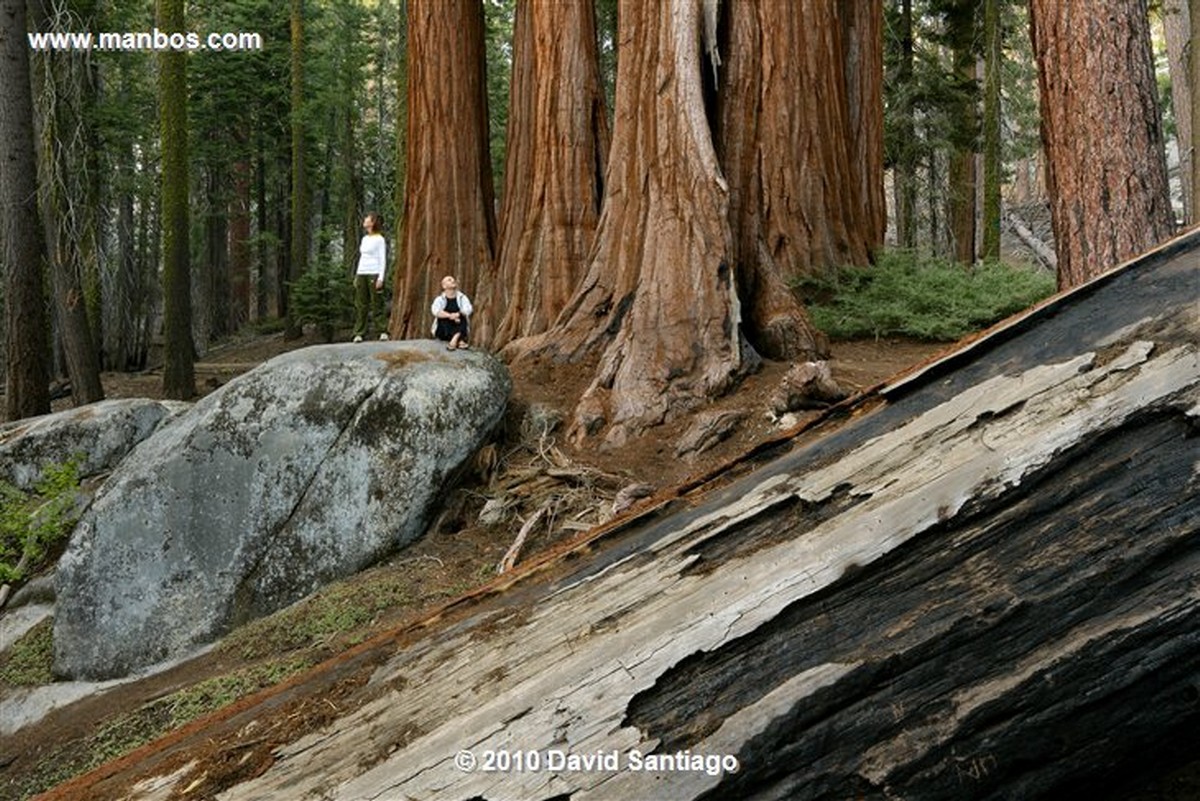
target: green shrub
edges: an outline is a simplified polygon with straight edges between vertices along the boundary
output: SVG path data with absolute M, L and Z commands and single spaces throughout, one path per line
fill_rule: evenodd
M 1032 305 L 1055 292 L 1055 277 L 1029 269 L 996 263 L 968 267 L 937 259 L 923 259 L 908 251 L 892 250 L 881 252 L 876 266 L 863 268 L 850 267 L 841 269 L 830 279 L 804 279 L 794 284 L 811 312 L 814 324 L 834 339 L 894 336 L 905 336 L 934 341 L 954 341 Z
M 84 456 L 77 455 L 61 465 L 52 465 L 45 468 L 32 493 L 26 493 L 7 483 L 0 481 L 0 583 L 20 581 L 44 567 L 53 547 L 66 538 L 77 520 L 79 511 L 79 466 Z
M 325 341 L 332 341 L 336 330 L 352 323 L 354 310 L 353 281 L 341 264 L 328 263 L 314 265 L 299 279 L 291 284 L 289 301 L 292 305 L 293 314 L 296 321 L 301 324 L 307 323 L 316 325 Z

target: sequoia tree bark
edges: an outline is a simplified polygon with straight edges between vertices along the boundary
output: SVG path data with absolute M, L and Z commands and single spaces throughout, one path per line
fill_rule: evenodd
M 462 290 L 472 296 L 481 278 L 491 269 L 496 236 L 488 136 L 483 15 L 479 0 L 409 0 L 407 11 L 408 31 L 407 67 L 408 107 L 403 227 L 396 255 L 394 302 L 389 333 L 396 338 L 428 337 L 431 319 L 428 306 L 440 291 L 440 280 L 447 274 L 455 275 Z M 472 321 L 476 329 L 486 321 L 478 319 Z M 493 312 L 482 308 L 476 318 Z
M 609 132 L 599 71 L 594 6 L 589 2 L 562 3 L 557 0 L 520 0 L 517 6 L 513 42 L 513 61 L 503 201 L 495 279 L 484 305 L 503 309 L 491 344 L 498 349 L 514 339 L 546 331 L 566 305 L 583 273 L 598 223 L 609 144 Z
M 607 173 L 605 202 L 587 272 L 555 326 L 520 349 L 573 362 L 599 357 L 596 375 L 576 408 L 570 435 L 576 442 L 606 430 L 605 442 L 617 446 L 641 431 L 679 415 L 732 387 L 746 368 L 748 348 L 740 334 L 740 306 L 735 286 L 732 237 L 728 220 L 728 190 L 717 161 L 703 97 L 700 50 L 702 0 L 676 0 L 650 4 L 628 0 L 619 7 L 620 49 L 612 152 Z

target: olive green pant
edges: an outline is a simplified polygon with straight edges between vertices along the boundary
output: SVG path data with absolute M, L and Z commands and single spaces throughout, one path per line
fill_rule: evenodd
M 384 312 L 383 297 L 382 291 L 375 288 L 377 276 L 368 274 L 355 276 L 355 322 L 353 335 L 359 337 L 367 337 L 369 331 L 377 326 L 382 330 L 386 325 L 386 316 Z

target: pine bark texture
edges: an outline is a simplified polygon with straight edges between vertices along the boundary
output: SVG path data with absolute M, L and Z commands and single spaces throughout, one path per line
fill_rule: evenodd
M 984 0 L 984 44 L 985 50 L 982 133 L 983 160 L 982 217 L 982 241 L 980 257 L 984 261 L 998 261 L 1000 257 L 1002 160 L 1001 119 L 1002 54 L 1003 30 L 1000 20 L 1000 0 Z
M 35 125 L 38 134 L 39 204 L 58 331 L 74 404 L 78 406 L 104 399 L 100 376 L 100 360 L 93 335 L 84 288 L 85 260 L 90 259 L 93 274 L 97 250 L 97 225 L 95 184 L 99 179 L 93 169 L 92 147 L 94 143 L 85 115 L 85 93 L 92 91 L 84 55 L 76 52 L 43 53 L 33 59 L 34 83 L 38 91 Z M 61 30 L 63 17 L 56 17 L 47 1 L 28 5 L 37 18 L 37 31 Z
M 1145 0 L 1114 0 L 1095 7 L 1056 0 L 1031 0 L 1030 11 L 1032 37 L 1039 68 L 1039 89 L 1042 113 L 1042 139 L 1048 159 L 1048 180 L 1060 289 L 1078 285 L 1170 237 L 1173 227 L 1151 50 L 1147 10 Z
M 1192 118 L 1192 108 L 1194 89 L 1188 70 L 1190 22 L 1191 18 L 1188 0 L 1162 0 L 1162 20 L 1167 53 L 1179 159 L 1179 173 L 1181 178 L 1184 221 L 1196 222 L 1192 202 L 1192 161 L 1194 150 Z
M 167 398 L 187 400 L 195 394 L 192 324 L 189 235 L 189 186 L 186 52 L 164 51 L 158 54 L 159 66 L 158 96 L 160 120 L 162 255 L 163 260 L 164 336 L 163 392 Z M 157 24 L 160 30 L 168 33 L 185 31 L 183 0 L 157 0 Z
M 742 302 L 742 316 L 747 335 L 758 352 L 773 359 L 813 359 L 828 356 L 828 341 L 812 324 L 787 283 L 787 278 L 808 273 L 815 266 L 811 235 L 819 229 L 827 212 L 823 203 L 806 194 L 806 184 L 829 185 L 847 174 L 830 176 L 829 182 L 806 181 L 815 166 L 796 161 L 796 140 L 809 138 L 802 132 L 812 124 L 814 108 L 803 106 L 805 97 L 816 97 L 829 86 L 803 82 L 806 77 L 794 56 L 805 48 L 801 33 L 806 20 L 793 18 L 796 7 L 755 0 L 733 0 L 728 7 L 728 34 L 719 94 L 719 157 L 729 184 L 729 199 L 738 292 Z M 845 149 L 841 163 L 849 168 L 850 154 Z M 852 195 L 852 186 L 842 185 L 841 191 Z M 836 106 L 820 113 L 837 115 Z M 840 210 L 842 226 L 847 209 Z
M 978 118 L 978 105 L 975 84 L 977 77 L 977 62 L 975 50 L 975 19 L 977 2 L 973 0 L 960 0 L 949 7 L 947 13 L 948 37 L 950 41 L 953 74 L 960 93 L 956 101 L 953 116 L 955 128 L 952 137 L 952 150 L 949 160 L 947 219 L 951 241 L 951 248 L 955 261 L 966 266 L 975 262 L 977 191 L 976 161 Z
M 304 0 L 290 0 L 290 67 L 291 183 L 290 191 L 291 205 L 288 267 L 285 280 L 290 283 L 299 280 L 307 270 L 309 239 L 309 214 L 304 113 Z M 293 304 L 287 299 L 291 289 L 284 287 L 281 296 L 286 299 L 285 308 L 286 323 L 285 338 L 297 338 L 303 333 L 294 317 Z
M 5 411 L 9 420 L 49 413 L 47 323 L 43 294 L 41 258 L 42 252 L 37 209 L 37 184 L 28 42 L 26 38 L 26 0 L 1 0 L 0 5 L 0 227 L 4 274 L 6 387 Z
M 700 53 L 701 1 L 689 0 L 651 3 L 629 0 L 619 6 L 621 53 L 618 70 L 612 152 L 606 178 L 606 195 L 593 253 L 584 279 L 552 330 L 532 340 L 524 350 L 574 362 L 600 357 L 596 375 L 575 410 L 570 436 L 577 441 L 605 430 L 604 442 L 616 446 L 645 429 L 684 413 L 731 388 L 747 366 L 740 331 L 740 306 L 735 286 L 732 237 L 728 220 L 728 190 L 718 165 L 702 95 Z
M 429 338 L 432 319 L 428 310 L 445 275 L 455 275 L 464 293 L 473 298 L 480 282 L 491 270 L 496 238 L 488 132 L 483 15 L 479 0 L 410 0 L 407 7 L 408 33 L 407 67 L 408 107 L 403 227 L 396 256 L 394 300 L 389 332 L 395 338 Z M 474 316 L 472 337 L 489 324 L 486 316 L 497 310 L 480 308 Z
M 491 345 L 498 349 L 514 339 L 545 332 L 567 304 L 583 274 L 598 223 L 610 137 L 599 70 L 594 7 L 590 2 L 563 3 L 558 0 L 521 0 L 517 3 L 503 204 L 501 209 L 496 274 L 484 306 L 495 306 L 499 320 Z

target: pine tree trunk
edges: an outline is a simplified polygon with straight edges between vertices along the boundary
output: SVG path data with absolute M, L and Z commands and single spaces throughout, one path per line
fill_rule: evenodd
M 576 442 L 607 429 L 605 444 L 618 446 L 645 429 L 678 416 L 731 388 L 746 368 L 749 349 L 740 336 L 740 306 L 734 284 L 733 245 L 728 219 L 728 191 L 718 166 L 703 99 L 700 56 L 701 0 L 676 0 L 660 3 L 625 0 L 619 7 L 621 54 L 619 62 L 612 152 L 607 173 L 605 202 L 587 275 L 554 327 L 543 336 L 532 338 L 526 351 L 573 362 L 599 357 L 597 374 L 576 408 L 570 435 Z
M 36 161 L 34 147 L 33 116 L 25 0 L 0 0 L 0 227 L 0 246 L 3 250 L 5 316 L 6 414 L 9 420 L 49 413 L 47 330 L 41 267 L 41 241 L 38 227 Z
M 947 222 L 949 226 L 951 251 L 956 262 L 970 266 L 975 260 L 977 179 L 976 174 L 976 146 L 978 122 L 978 108 L 975 84 L 977 63 L 974 47 L 976 0 L 960 0 L 952 5 L 947 13 L 948 31 L 951 47 L 953 73 L 959 84 L 959 94 L 952 117 L 955 128 L 952 134 L 952 152 L 949 157 Z
M 194 395 L 194 352 L 190 287 L 188 146 L 186 52 L 165 51 L 158 53 L 161 154 L 161 199 L 164 317 L 164 352 L 163 391 L 166 398 L 187 400 Z M 157 0 L 157 27 L 167 33 L 185 31 L 184 0 Z
M 1171 89 L 1177 137 L 1184 217 L 1185 222 L 1197 220 L 1192 204 L 1192 163 L 1194 143 L 1191 111 L 1194 91 L 1188 71 L 1189 29 L 1191 18 L 1188 0 L 1162 0 L 1162 14 L 1171 83 Z
M 899 136 L 898 151 L 895 155 L 894 184 L 897 241 L 901 247 L 912 249 L 916 244 L 917 159 L 916 135 L 913 104 L 914 62 L 913 17 L 912 0 L 902 0 L 899 37 L 901 44 L 901 56 L 897 80 L 900 86 L 901 101 L 897 110 Z
M 228 205 L 227 216 L 229 221 L 228 238 L 230 296 L 229 314 L 226 324 L 229 331 L 237 331 L 248 321 L 250 310 L 252 255 L 251 250 L 251 167 L 249 155 L 240 158 L 232 167 L 233 192 Z M 246 139 L 240 135 L 243 148 Z
M 785 280 L 827 266 L 832 253 L 817 256 L 813 249 L 837 240 L 822 234 L 823 221 L 832 221 L 832 231 L 861 233 L 859 254 L 865 261 L 868 234 L 859 227 L 863 217 L 854 213 L 848 201 L 857 191 L 846 139 L 822 135 L 822 128 L 837 129 L 848 120 L 835 103 L 820 109 L 805 105 L 805 98 L 827 97 L 833 85 L 827 68 L 814 74 L 793 56 L 808 46 L 803 31 L 817 22 L 794 7 L 755 0 L 734 0 L 729 4 L 727 44 L 718 96 L 719 158 L 729 182 L 729 199 L 738 292 L 742 302 L 741 313 L 749 340 L 760 353 L 774 359 L 809 359 L 827 356 L 828 342 L 813 326 Z M 827 37 L 842 33 L 827 17 L 823 33 Z M 842 168 L 826 176 L 822 165 L 837 160 Z M 807 180 L 811 175 L 823 175 L 824 181 Z M 828 205 L 830 198 L 840 201 L 835 209 Z M 828 16 L 834 7 L 823 5 Z
M 39 159 L 39 204 L 54 301 L 55 315 L 74 405 L 79 406 L 105 398 L 100 379 L 100 362 L 89 317 L 84 286 L 85 254 L 95 257 L 95 213 L 89 205 L 95 202 L 94 183 L 99 181 L 93 160 L 84 108 L 84 94 L 90 91 L 86 64 L 78 53 L 39 54 L 32 62 L 39 107 L 35 119 Z M 37 15 L 36 30 L 47 31 L 61 29 L 47 4 L 38 2 L 28 6 Z
M 479 0 L 408 0 L 408 110 L 403 229 L 397 249 L 394 301 L 389 333 L 395 338 L 430 337 L 430 306 L 445 275 L 455 275 L 467 296 L 475 295 L 480 280 L 491 268 L 496 235 L 488 132 L 483 15 Z M 496 310 L 479 309 L 472 321 L 472 337 Z
M 291 0 L 290 15 L 291 48 L 290 55 L 291 105 L 291 205 L 288 267 L 283 281 L 289 284 L 295 282 L 306 272 L 309 240 L 304 112 L 304 0 Z M 285 339 L 294 339 L 302 336 L 302 331 L 294 316 L 292 305 L 289 301 L 285 306 Z M 291 289 L 285 287 L 282 294 L 286 297 Z
M 1033 42 L 1038 61 L 1043 143 L 1047 153 L 1049 190 L 1057 254 L 1059 287 L 1063 289 L 1078 285 L 1168 238 L 1173 230 L 1145 0 L 1110 0 L 1101 11 L 1052 0 L 1032 0 L 1030 17 Z
M 983 261 L 998 261 L 1000 256 L 1002 157 L 1001 146 L 1001 66 L 1003 29 L 1000 23 L 1000 0 L 984 0 L 984 43 L 985 49 L 983 119 L 983 196 L 982 223 L 983 239 L 981 257 Z
M 839 4 L 844 23 L 847 96 L 849 111 L 849 125 L 852 137 L 851 164 L 857 175 L 860 208 L 868 250 L 873 252 L 883 246 L 887 223 L 887 207 L 884 190 L 883 169 L 884 155 L 883 56 L 883 0 L 858 0 L 854 2 Z
M 513 60 L 503 202 L 501 211 L 496 277 L 484 304 L 504 310 L 491 345 L 498 348 L 517 338 L 545 332 L 566 305 L 583 274 L 598 222 L 609 143 L 609 132 L 599 71 L 594 7 L 591 2 L 564 3 L 553 0 L 520 0 L 517 5 L 513 41 Z

